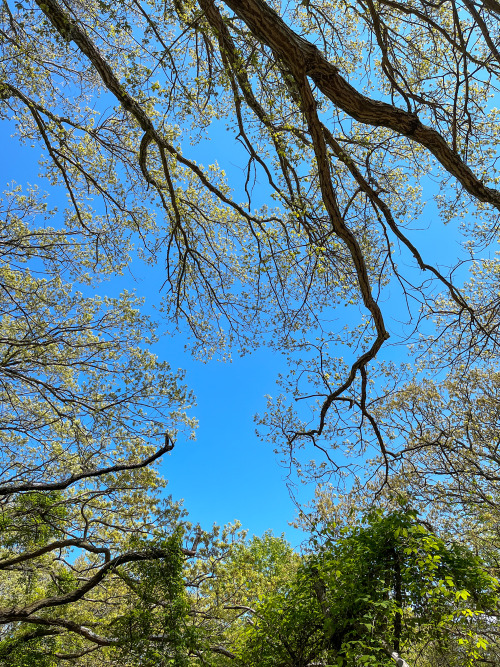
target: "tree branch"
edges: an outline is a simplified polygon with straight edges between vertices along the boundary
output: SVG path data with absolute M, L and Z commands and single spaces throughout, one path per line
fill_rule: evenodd
M 65 605 L 74 602 L 82 598 L 87 593 L 94 588 L 104 579 L 108 572 L 113 570 L 119 566 L 127 563 L 161 559 L 169 556 L 169 552 L 161 549 L 154 548 L 150 550 L 142 552 L 130 552 L 122 554 L 107 562 L 87 581 L 83 585 L 76 589 L 63 595 L 50 597 L 38 600 L 24 607 L 16 607 L 0 609 L 0 624 L 4 624 L 14 622 L 34 622 L 32 614 L 44 609 Z M 181 549 L 181 552 L 188 557 L 192 557 L 195 553 L 193 549 Z
M 16 493 L 32 491 L 43 491 L 62 490 L 83 479 L 99 477 L 108 474 L 129 470 L 140 469 L 146 467 L 165 454 L 173 449 L 175 444 L 168 435 L 165 435 L 165 445 L 149 457 L 137 463 L 133 463 L 113 466 L 93 471 L 83 472 L 79 474 L 73 475 L 66 479 L 58 482 L 49 482 L 17 484 L 0 487 L 0 495 L 10 495 Z
M 401 109 L 393 105 L 370 98 L 360 93 L 341 76 L 337 67 L 331 64 L 316 46 L 294 32 L 264 0 L 225 0 L 225 4 L 232 9 L 258 39 L 269 46 L 279 58 L 298 67 L 302 67 L 323 94 L 337 106 L 358 122 L 378 127 L 385 127 L 418 143 L 428 150 L 450 174 L 454 176 L 467 192 L 481 202 L 490 203 L 500 211 L 500 191 L 487 187 L 473 172 L 437 131 L 423 124 L 416 114 Z M 488 4 L 500 6 L 499 3 L 489 0 Z
M 0 570 L 8 568 L 16 564 L 33 559 L 55 550 L 73 546 L 82 548 L 93 553 L 103 553 L 108 561 L 109 559 L 109 549 L 96 547 L 89 543 L 84 539 L 72 538 L 73 539 L 59 540 L 51 543 L 39 549 L 21 554 L 15 557 L 2 560 L 0 560 Z

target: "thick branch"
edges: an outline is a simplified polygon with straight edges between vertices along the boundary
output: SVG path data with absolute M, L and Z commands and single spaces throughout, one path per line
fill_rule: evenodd
M 500 192 L 487 186 L 478 178 L 438 132 L 422 123 L 417 115 L 386 103 L 372 99 L 360 93 L 341 76 L 338 69 L 328 61 L 316 46 L 296 34 L 264 0 L 225 0 L 225 4 L 232 9 L 258 39 L 269 46 L 279 58 L 297 67 L 302 67 L 324 95 L 354 119 L 362 123 L 378 127 L 385 127 L 418 143 L 428 150 L 457 181 L 463 186 L 465 190 L 479 201 L 491 204 L 500 210 Z
M 392 650 L 384 641 L 383 646 L 386 653 L 395 663 L 397 667 L 411 667 L 397 652 Z
M 111 646 L 119 644 L 119 640 L 112 638 L 107 638 L 97 634 L 88 628 L 73 621 L 61 618 L 49 618 L 33 616 L 30 616 L 29 623 L 39 625 L 60 627 L 80 635 L 94 644 L 98 646 Z
M 130 552 L 122 554 L 107 562 L 100 568 L 98 572 L 81 586 L 74 590 L 59 596 L 54 596 L 38 600 L 24 607 L 16 607 L 0 609 L 0 624 L 4 624 L 14 622 L 35 622 L 32 615 L 41 610 L 64 605 L 75 602 L 84 597 L 84 595 L 96 587 L 105 577 L 109 571 L 111 571 L 119 566 L 127 563 L 161 559 L 169 557 L 169 552 L 161 549 L 154 548 L 143 552 Z M 194 555 L 193 549 L 181 549 L 182 553 L 189 557 Z
M 389 338 L 381 310 L 372 293 L 368 269 L 363 252 L 356 237 L 345 223 L 339 210 L 336 197 L 331 178 L 329 158 L 322 125 L 319 119 L 316 101 L 304 71 L 300 67 L 294 65 L 292 71 L 300 92 L 304 113 L 312 141 L 316 159 L 319 179 L 323 202 L 328 213 L 331 226 L 334 232 L 345 244 L 349 250 L 356 273 L 360 292 L 365 306 L 371 315 L 376 331 L 376 338 L 370 348 L 355 361 L 345 382 L 326 398 L 321 408 L 319 426 L 305 433 L 309 436 L 320 435 L 324 428 L 328 411 L 334 400 L 345 392 L 352 384 L 359 370 L 364 368 L 375 357 L 385 341 Z M 364 398 L 361 403 L 364 407 Z
M 7 642 L 0 650 L 0 658 L 4 658 L 18 648 L 18 645 L 32 640 L 50 636 L 55 636 L 61 634 L 62 631 L 55 628 L 47 628 L 45 629 L 39 629 L 30 631 L 15 637 L 15 640 Z

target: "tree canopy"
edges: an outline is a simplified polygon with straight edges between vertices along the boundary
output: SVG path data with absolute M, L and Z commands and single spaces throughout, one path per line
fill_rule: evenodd
M 340 664 L 363 664 L 412 659 L 462 664 L 497 660 L 491 618 L 496 618 L 499 508 L 498 227 L 500 196 L 497 162 L 500 5 L 496 0 L 306 0 L 284 4 L 261 0 L 92 0 L 1 0 L 0 114 L 21 142 L 32 146 L 49 189 L 66 194 L 67 206 L 59 213 L 36 187 L 7 186 L 1 210 L 0 251 L 0 467 L 1 661 L 21 664 L 131 664 L 299 664 L 335 659 Z M 282 389 L 258 418 L 261 435 L 274 446 L 292 477 L 321 484 L 312 507 L 298 516 L 300 525 L 312 527 L 314 557 L 301 559 L 272 535 L 247 544 L 234 527 L 206 532 L 188 524 L 178 504 L 163 498 L 155 463 L 194 429 L 193 398 L 182 376 L 150 351 L 164 328 L 188 333 L 190 351 L 201 358 L 248 352 L 265 345 L 287 356 L 289 372 L 281 378 Z M 161 326 L 141 313 L 141 300 L 131 292 L 105 298 L 105 280 L 122 275 L 132 261 L 162 269 Z M 377 575 L 371 582 L 359 568 L 370 560 Z M 340 516 L 348 538 L 332 529 L 332 516 Z M 353 599 L 353 588 L 366 586 L 365 597 Z
M 374 511 L 352 526 L 345 526 L 339 538 L 333 538 L 331 530 L 325 531 L 322 544 L 315 554 L 305 558 L 295 577 L 286 588 L 275 591 L 256 606 L 253 623 L 248 625 L 239 640 L 240 655 L 246 665 L 286 665 L 302 667 L 312 664 L 355 666 L 360 665 L 468 665 L 483 662 L 494 664 L 497 657 L 494 638 L 496 611 L 498 603 L 498 581 L 486 572 L 483 562 L 460 544 L 447 544 L 430 531 L 413 512 L 399 510 L 386 515 Z

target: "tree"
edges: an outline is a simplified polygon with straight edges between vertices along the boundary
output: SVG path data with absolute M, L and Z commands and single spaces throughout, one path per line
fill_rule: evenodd
M 145 340 L 131 295 L 102 304 L 57 283 L 58 272 L 118 274 L 126 266 L 134 244 L 145 262 L 165 264 L 164 314 L 170 325 L 190 331 L 193 351 L 201 356 L 268 344 L 289 355 L 290 374 L 261 423 L 291 469 L 317 480 L 336 474 L 340 485 L 348 472 L 368 471 L 370 494 L 412 492 L 446 467 L 442 499 L 467 505 L 490 476 L 497 450 L 480 445 L 467 427 L 478 404 L 497 426 L 496 398 L 483 371 L 498 365 L 498 258 L 487 256 L 496 241 L 499 198 L 497 167 L 498 110 L 494 106 L 500 62 L 498 50 L 500 4 L 495 1 L 310 0 L 280 8 L 263 0 L 204 0 L 92 2 L 7 0 L 2 5 L 1 114 L 16 125 L 20 140 L 42 146 L 42 167 L 52 186 L 65 188 L 69 207 L 54 229 L 35 234 L 10 231 L 5 243 L 9 266 L 16 253 L 30 253 L 51 279 L 41 284 L 31 273 L 5 274 L 6 365 L 4 383 L 6 463 L 6 520 L 16 533 L 32 534 L 32 524 L 15 523 L 25 501 L 35 524 L 54 524 L 44 539 L 58 539 L 62 524 L 79 526 L 65 539 L 87 539 L 83 493 L 66 481 L 89 485 L 95 516 L 110 514 L 104 498 L 124 492 L 120 505 L 130 521 L 138 500 L 131 486 L 152 487 L 149 457 L 166 452 L 187 398 L 175 377 L 140 346 Z M 446 268 L 427 259 L 422 236 L 411 230 L 430 198 L 427 214 L 459 229 L 445 237 L 452 244 L 462 229 L 469 275 L 458 257 Z M 196 162 L 196 149 L 225 122 L 242 147 L 244 182 L 239 189 L 216 163 L 205 167 Z M 388 339 L 414 344 L 410 383 L 392 358 Z M 137 469 L 131 482 L 125 469 L 92 475 L 97 455 L 110 457 L 101 471 L 132 463 Z M 452 396 L 442 414 L 432 413 L 437 388 Z M 167 438 L 165 447 L 147 449 L 145 436 Z M 464 493 L 460 476 L 474 469 L 475 483 Z M 405 310 L 406 326 L 395 323 L 391 304 Z M 464 436 L 472 453 L 465 462 L 461 447 Z M 107 522 L 95 519 L 95 540 Z M 347 305 L 339 325 L 334 308 Z M 149 504 L 146 500 L 141 521 L 148 525 Z M 478 395 L 459 388 L 467 379 Z M 20 463 L 15 453 L 21 444 L 26 453 Z M 59 324 L 47 332 L 49 314 Z M 70 514 L 56 520 L 61 505 Z
M 204 659 L 213 661 L 215 652 L 223 665 L 230 664 L 239 659 L 235 647 L 239 644 L 241 635 L 248 623 L 252 623 L 252 618 L 261 602 L 288 589 L 295 576 L 301 560 L 284 538 L 273 536 L 271 532 L 267 532 L 261 537 L 254 536 L 246 542 L 236 541 L 229 549 L 220 552 L 219 558 L 207 567 L 207 563 L 199 561 L 192 564 L 187 579 L 192 582 L 191 613 L 195 620 L 199 635 L 203 636 L 205 647 L 200 641 L 200 648 L 204 651 L 202 655 Z
M 265 420 L 279 448 L 293 457 L 310 444 L 321 452 L 340 440 L 351 417 L 361 439 L 374 441 L 388 476 L 396 452 L 391 450 L 371 410 L 376 398 L 368 399 L 369 377 L 388 337 L 400 334 L 383 311 L 384 296 L 399 286 L 408 307 L 409 328 L 435 338 L 451 328 L 461 337 L 460 350 L 475 350 L 476 340 L 496 349 L 496 296 L 487 290 L 479 304 L 463 287 L 455 265 L 446 270 L 427 262 L 408 228 L 419 215 L 427 196 L 420 191 L 437 178 L 442 186 L 435 198 L 444 222 L 465 220 L 468 253 L 481 265 L 481 244 L 493 242 L 500 196 L 496 188 L 497 111 L 490 101 L 496 90 L 499 61 L 496 47 L 498 3 L 449 0 L 442 3 L 380 1 L 292 3 L 282 15 L 262 0 L 162 4 L 126 2 L 79 7 L 54 1 L 3 6 L 4 61 L 2 92 L 4 114 L 16 120 L 21 138 L 43 144 L 48 177 L 68 189 L 72 224 L 92 236 L 98 253 L 121 244 L 108 230 L 119 228 L 122 240 L 135 233 L 149 261 L 165 262 L 165 314 L 169 320 L 192 331 L 194 348 L 209 353 L 236 342 L 244 349 L 266 342 L 288 352 L 296 368 L 285 398 L 278 401 Z M 187 137 L 197 144 L 225 117 L 246 152 L 245 205 L 232 196 L 223 171 L 215 164 L 205 169 L 188 156 Z M 332 306 L 352 303 L 348 327 L 331 328 Z M 309 404 L 296 415 L 286 404 L 290 396 Z M 343 345 L 344 361 L 331 356 L 330 346 Z M 424 323 L 438 312 L 440 320 L 435 327 Z M 416 266 L 403 273 L 408 256 Z M 276 203 L 256 207 L 264 197 Z M 458 353 L 449 364 L 464 358 Z
M 243 632 L 238 649 L 244 665 L 286 665 L 304 667 L 311 664 L 364 665 L 414 665 L 440 664 L 455 665 L 494 664 L 498 651 L 496 635 L 498 596 L 498 580 L 489 574 L 487 564 L 457 543 L 447 543 L 435 535 L 418 518 L 417 514 L 405 508 L 391 513 L 373 512 L 354 525 L 342 527 L 340 537 L 334 538 L 328 528 L 322 533 L 322 545 L 303 562 L 294 581 L 285 590 L 275 591 L 257 605 L 252 622 Z
M 175 503 L 160 500 L 155 490 L 163 485 L 152 464 L 173 448 L 175 433 L 190 433 L 195 422 L 186 414 L 193 399 L 182 383 L 182 373 L 173 371 L 146 348 L 154 341 L 153 325 L 138 312 L 139 300 L 131 294 L 106 299 L 89 295 L 93 286 L 92 268 L 106 274 L 108 261 L 96 265 L 94 244 L 80 232 L 38 224 L 37 218 L 52 215 L 36 191 L 22 193 L 18 187 L 5 196 L 1 225 L 1 317 L 2 321 L 0 375 L 1 414 L 0 557 L 0 661 L 4 664 L 51 664 L 72 654 L 74 658 L 123 642 L 113 635 L 116 619 L 122 621 L 135 602 L 123 582 L 127 574 L 161 561 L 167 599 L 175 600 L 178 593 L 168 576 L 183 583 L 179 557 L 194 555 L 201 535 L 187 549 L 181 542 L 182 512 Z M 116 597 L 121 600 L 128 597 L 130 606 L 123 602 L 122 614 L 109 615 Z M 79 276 L 82 292 L 63 279 Z

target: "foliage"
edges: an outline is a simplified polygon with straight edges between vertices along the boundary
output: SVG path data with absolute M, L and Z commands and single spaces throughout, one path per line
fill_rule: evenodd
M 147 263 L 165 266 L 164 314 L 170 325 L 192 333 L 192 350 L 203 357 L 268 344 L 290 356 L 290 376 L 283 379 L 284 394 L 272 400 L 262 429 L 288 462 L 314 478 L 345 471 L 332 458 L 336 449 L 353 462 L 374 446 L 387 480 L 394 461 L 407 460 L 403 439 L 394 444 L 379 424 L 375 408 L 385 395 L 377 364 L 394 356 L 386 340 L 419 342 L 428 347 L 447 333 L 447 369 L 480 365 L 479 356 L 497 350 L 497 300 L 494 286 L 496 222 L 500 200 L 496 167 L 499 110 L 495 107 L 500 59 L 497 49 L 499 3 L 446 0 L 442 3 L 359 0 L 347 4 L 336 0 L 291 3 L 279 11 L 265 0 L 176 2 L 98 1 L 83 6 L 49 0 L 21 0 L 16 4 L 3 3 L 2 114 L 15 123 L 21 140 L 41 147 L 45 175 L 69 194 L 68 227 L 85 235 L 109 270 L 123 270 L 132 240 Z M 461 257 L 432 258 L 426 243 L 431 232 L 411 232 L 421 215 L 454 225 L 448 245 L 464 240 Z M 242 186 L 217 163 L 201 166 L 195 158 L 227 123 L 229 152 L 245 174 Z M 407 310 L 408 327 L 395 323 L 389 300 Z M 335 318 L 331 310 L 342 305 L 346 317 Z M 310 449 L 315 448 L 321 461 L 311 464 Z M 444 367 L 437 358 L 431 372 Z M 470 258 L 470 273 L 462 268 Z M 396 458 L 386 453 L 391 444 Z
M 112 633 L 114 619 L 129 615 L 136 599 L 124 600 L 116 572 L 117 566 L 134 569 L 134 563 L 154 560 L 162 572 L 173 570 L 182 587 L 181 554 L 177 529 L 183 513 L 175 503 L 159 499 L 157 491 L 163 484 L 152 464 L 173 447 L 175 433 L 190 434 L 195 423 L 187 413 L 193 398 L 182 383 L 182 372 L 173 372 L 148 349 L 155 341 L 154 324 L 139 313 L 140 300 L 126 292 L 116 298 L 93 297 L 91 290 L 111 271 L 108 258 L 96 258 L 92 240 L 81 231 L 49 227 L 45 221 L 52 215 L 35 189 L 24 193 L 17 187 L 5 194 L 0 231 L 1 256 L 0 427 L 0 526 L 0 614 L 3 629 L 0 638 L 0 663 L 7 665 L 54 665 L 67 655 L 84 656 L 96 649 L 121 643 Z M 153 544 L 154 530 L 174 534 L 176 548 Z M 165 584 L 164 593 L 175 608 L 177 594 Z M 122 600 L 115 612 L 113 599 Z M 180 640 L 168 638 L 171 646 Z
M 128 572 L 123 572 L 117 567 L 117 575 L 126 585 L 132 594 L 127 610 L 118 617 L 113 625 L 117 639 L 121 639 L 120 644 L 121 660 L 144 665 L 170 664 L 179 667 L 188 664 L 189 649 L 195 645 L 187 624 L 188 614 L 188 603 L 183 575 L 185 558 L 183 554 L 181 534 L 175 534 L 164 540 L 156 540 L 152 543 L 137 544 L 135 548 L 142 551 L 154 549 L 163 554 L 162 558 L 140 561 L 130 568 Z M 153 643 L 151 637 L 155 638 Z
M 488 628 L 493 629 L 496 623 L 499 588 L 498 580 L 489 573 L 486 563 L 459 544 L 445 542 L 419 521 L 415 512 L 404 509 L 390 514 L 374 511 L 356 525 L 343 527 L 339 538 L 323 533 L 321 548 L 305 559 L 295 578 L 286 590 L 274 592 L 257 605 L 252 624 L 247 626 L 241 638 L 239 651 L 243 664 L 305 666 L 318 660 L 327 661 L 321 664 L 352 665 L 392 665 L 399 654 L 412 665 L 412 658 L 425 659 L 430 655 L 443 661 L 451 648 L 455 650 L 457 663 L 463 665 L 481 664 L 488 656 L 491 649 Z
M 283 537 L 278 538 L 267 532 L 261 537 L 255 536 L 250 540 L 244 542 L 239 539 L 210 563 L 198 562 L 192 564 L 187 577 L 192 584 L 190 600 L 198 631 L 198 640 L 204 639 L 206 653 L 213 653 L 214 647 L 219 650 L 219 659 L 225 664 L 236 659 L 234 645 L 239 643 L 241 634 L 254 613 L 259 602 L 288 589 L 300 563 L 300 559 Z
M 428 658 L 464 664 L 490 652 L 489 619 L 496 617 L 496 585 L 486 572 L 498 562 L 498 255 L 498 96 L 500 4 L 495 0 L 376 0 L 309 0 L 284 4 L 259 0 L 92 1 L 3 0 L 0 10 L 0 115 L 23 142 L 41 151 L 41 171 L 52 189 L 67 194 L 64 212 L 50 211 L 37 188 L 10 187 L 3 205 L 0 230 L 0 527 L 1 660 L 24 664 L 68 660 L 77 664 L 212 661 L 308 661 L 318 652 L 342 661 L 388 661 L 391 646 L 417 659 L 411 635 Z M 184 522 L 178 505 L 158 498 L 162 483 L 152 464 L 172 449 L 177 433 L 191 434 L 195 422 L 186 414 L 193 401 L 181 375 L 151 352 L 158 326 L 140 313 L 141 300 L 129 292 L 107 297 L 93 294 L 104 279 L 121 277 L 132 260 L 165 267 L 162 312 L 169 328 L 188 331 L 192 353 L 205 358 L 266 345 L 286 355 L 290 370 L 259 424 L 294 476 L 336 484 L 335 492 L 350 490 L 349 505 L 388 507 L 340 538 L 324 508 L 343 514 L 320 494 L 315 512 L 326 526 L 324 550 L 300 566 L 289 547 L 269 536 L 226 552 L 238 529 L 206 535 L 201 558 L 181 568 L 182 555 L 193 559 L 202 539 L 187 531 L 185 547 L 178 543 Z M 196 161 L 225 123 L 231 141 L 209 166 Z M 428 530 L 398 507 L 402 497 L 438 526 Z M 224 171 L 224 152 L 240 166 L 243 180 Z M 389 341 L 405 344 L 405 364 Z M 447 541 L 456 522 L 460 539 Z M 487 565 L 469 556 L 472 547 Z M 460 241 L 459 257 L 448 249 Z

